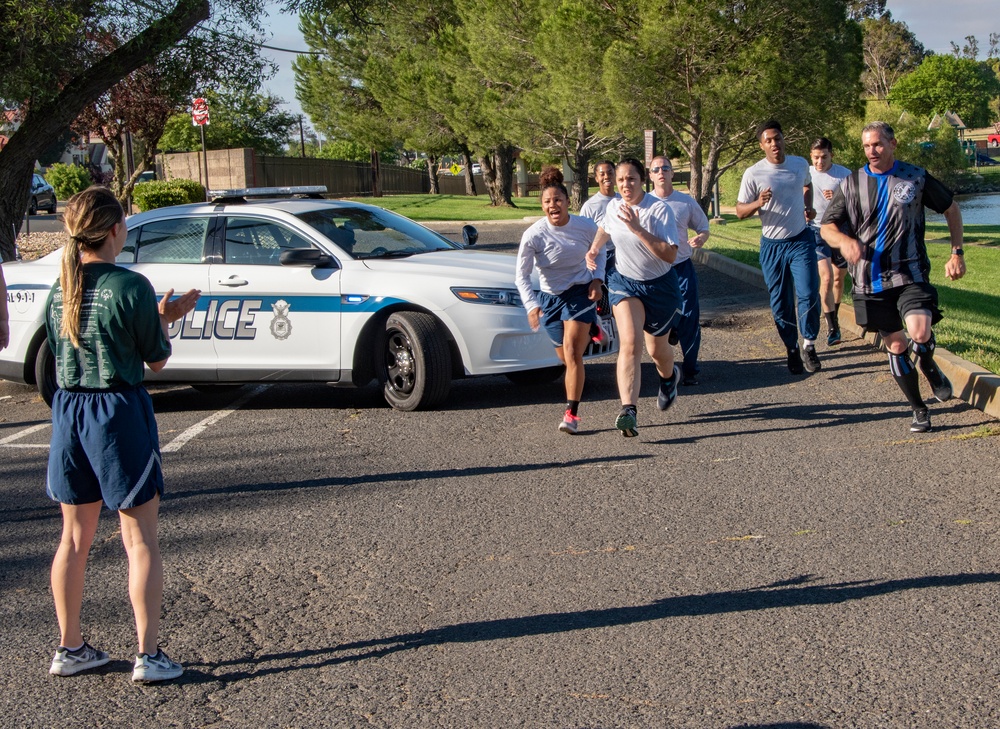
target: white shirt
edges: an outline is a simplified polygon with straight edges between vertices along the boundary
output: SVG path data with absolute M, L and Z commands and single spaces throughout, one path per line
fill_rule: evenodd
M 675 189 L 668 197 L 661 197 L 654 192 L 653 195 L 664 202 L 670 207 L 674 214 L 678 237 L 678 251 L 673 266 L 690 259 L 692 254 L 692 247 L 689 242 L 688 230 L 692 230 L 699 234 L 709 232 L 709 222 L 705 212 L 693 197 Z
M 610 235 L 615 245 L 615 266 L 620 273 L 634 280 L 641 281 L 649 281 L 665 275 L 671 268 L 671 264 L 656 256 L 625 224 L 618 216 L 620 208 L 628 203 L 619 198 L 609 202 L 601 227 Z M 638 215 L 639 223 L 644 230 L 676 247 L 678 243 L 678 234 L 673 214 L 669 206 L 654 195 L 644 194 L 639 204 L 632 207 Z
M 578 284 L 588 284 L 595 279 L 604 280 L 606 259 L 604 254 L 598 256 L 596 271 L 590 271 L 586 264 L 586 255 L 597 233 L 598 225 L 591 219 L 571 214 L 567 223 L 562 226 L 555 226 L 545 217 L 530 226 L 522 236 L 517 257 L 517 267 L 515 281 L 525 308 L 528 312 L 541 307 L 531 283 L 531 271 L 537 265 L 541 290 L 550 294 L 559 294 Z
M 850 175 L 850 170 L 838 164 L 833 164 L 830 169 L 824 172 L 817 171 L 814 166 L 810 166 L 810 173 L 813 190 L 813 207 L 816 211 L 816 216 L 812 222 L 818 227 L 832 199 L 828 200 L 822 195 L 823 190 L 835 191 L 840 185 L 842 181 Z
M 763 158 L 744 172 L 737 201 L 742 204 L 753 202 L 758 199 L 761 191 L 771 187 L 772 199 L 758 211 L 762 222 L 762 236 L 773 239 L 786 239 L 796 237 L 806 226 L 803 188 L 811 183 L 808 161 L 801 157 L 787 155 L 783 163 L 775 165 Z

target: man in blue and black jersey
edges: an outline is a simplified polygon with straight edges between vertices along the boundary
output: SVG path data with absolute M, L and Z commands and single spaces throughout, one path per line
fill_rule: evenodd
M 879 332 L 888 350 L 891 372 L 913 409 L 912 432 L 928 432 L 931 428 L 930 416 L 920 393 L 918 376 L 910 357 L 909 333 L 917 364 L 930 383 L 935 398 L 942 403 L 952 397 L 952 386 L 933 360 L 935 344 L 932 325 L 941 320 L 936 288 L 929 283 L 930 265 L 924 239 L 925 229 L 924 206 L 944 215 L 948 226 L 952 253 L 945 267 L 945 276 L 954 281 L 965 275 L 962 214 L 950 191 L 924 169 L 895 159 L 896 142 L 892 127 L 884 122 L 872 122 L 863 129 L 862 140 L 868 164 L 847 177 L 838 188 L 822 220 L 822 237 L 841 252 L 851 268 L 855 312 L 858 325 L 867 330 Z

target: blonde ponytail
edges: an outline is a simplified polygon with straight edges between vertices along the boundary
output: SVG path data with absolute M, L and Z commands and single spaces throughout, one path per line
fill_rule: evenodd
M 93 186 L 69 198 L 63 217 L 65 228 L 70 237 L 70 242 L 64 249 L 61 263 L 60 282 L 63 297 L 60 330 L 61 336 L 70 340 L 75 349 L 79 347 L 80 322 L 83 299 L 83 272 L 80 255 L 85 251 L 99 249 L 105 244 L 114 226 L 122 221 L 123 208 L 108 187 Z

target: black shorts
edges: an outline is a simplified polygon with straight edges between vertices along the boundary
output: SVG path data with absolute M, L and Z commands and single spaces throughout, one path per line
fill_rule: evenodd
M 853 294 L 856 322 L 864 331 L 887 333 L 893 333 L 903 330 L 905 316 L 910 312 L 923 310 L 929 312 L 932 318 L 932 324 L 938 323 L 943 317 L 938 305 L 938 295 L 934 286 L 925 282 L 920 282 L 892 288 L 876 294 Z

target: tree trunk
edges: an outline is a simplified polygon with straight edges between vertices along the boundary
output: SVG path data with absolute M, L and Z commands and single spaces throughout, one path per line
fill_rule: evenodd
M 588 145 L 590 134 L 586 131 L 585 122 L 581 118 L 577 124 L 577 135 L 573 159 L 568 162 L 574 174 L 574 179 L 570 193 L 570 209 L 579 210 L 589 196 L 589 169 L 590 151 Z
M 462 153 L 464 169 L 464 177 L 466 185 L 466 194 L 470 196 L 477 196 L 477 192 L 474 177 L 472 171 L 472 156 L 471 152 L 467 146 L 463 145 L 461 149 Z
M 174 10 L 152 24 L 138 35 L 70 80 L 53 100 L 28 110 L 23 122 L 0 153 L 0 186 L 7 194 L 0 196 L 0 260 L 9 261 L 15 257 L 15 242 L 30 195 L 30 182 L 36 160 L 74 120 L 84 108 L 128 74 L 147 63 L 189 33 L 196 24 L 210 17 L 209 0 L 177 0 Z
M 494 149 L 492 156 L 482 156 L 481 163 L 485 182 L 493 207 L 517 207 L 512 201 L 514 157 L 514 147 L 509 144 L 503 144 Z
M 440 194 L 440 187 L 438 177 L 438 158 L 433 155 L 428 155 L 426 159 L 430 190 L 430 194 L 436 195 Z

